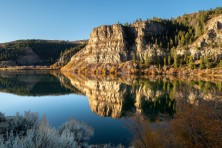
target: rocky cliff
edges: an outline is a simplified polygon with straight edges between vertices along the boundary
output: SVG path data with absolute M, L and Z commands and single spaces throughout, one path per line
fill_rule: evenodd
M 149 63 L 157 66 L 166 65 L 172 66 L 172 62 L 177 63 L 177 65 L 191 66 L 187 63 L 192 60 L 197 67 L 199 66 L 201 57 L 205 57 L 209 59 L 213 66 L 216 66 L 222 58 L 222 19 L 222 15 L 218 15 L 220 16 L 214 17 L 206 22 L 205 29 L 203 35 L 194 37 L 192 33 L 194 29 L 188 27 L 179 22 L 175 23 L 175 21 L 164 22 L 158 21 L 144 21 L 136 22 L 128 26 L 117 24 L 109 26 L 101 26 L 94 29 L 91 34 L 88 45 L 72 57 L 70 62 L 61 69 L 64 71 L 69 71 L 81 73 L 114 73 L 118 72 L 122 74 L 127 73 L 134 73 L 138 71 L 138 69 L 145 69 Z M 176 62 L 175 60 L 175 55 L 179 56 Z M 169 46 L 173 46 L 174 49 L 170 50 Z M 175 40 L 169 39 L 169 37 L 174 38 L 175 35 Z M 177 28 L 181 29 L 179 32 Z
M 158 48 L 154 45 L 150 45 L 146 43 L 147 36 L 157 35 L 162 33 L 165 29 L 165 27 L 159 23 L 155 22 L 137 22 L 132 25 L 127 27 L 119 24 L 108 26 L 102 26 L 94 29 L 91 34 L 88 45 L 83 49 L 72 57 L 70 62 L 66 66 L 62 68 L 62 70 L 77 71 L 84 71 L 88 70 L 94 71 L 99 68 L 104 68 L 109 71 L 110 71 L 113 66 L 117 69 L 124 65 L 121 63 L 125 63 L 129 69 L 135 66 L 130 61 L 134 58 L 140 58 L 144 59 L 146 54 L 150 56 L 156 55 L 158 56 L 162 56 L 163 52 Z

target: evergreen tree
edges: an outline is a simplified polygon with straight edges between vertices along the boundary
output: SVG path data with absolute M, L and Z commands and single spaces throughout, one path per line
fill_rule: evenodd
M 178 58 L 177 54 L 174 54 L 174 68 L 178 68 Z
M 167 59 L 165 55 L 164 60 L 164 66 L 167 66 Z
M 189 66 L 191 69 L 195 68 L 194 62 L 192 57 L 190 57 L 189 60 Z
M 149 59 L 148 52 L 145 57 L 145 66 L 148 67 L 149 65 L 149 61 L 150 63 Z
M 136 63 L 136 54 L 134 52 L 132 58 L 133 63 Z
M 208 55 L 204 58 L 206 59 L 204 61 L 206 62 L 204 62 L 206 66 L 206 68 L 210 68 L 211 65 L 209 60 L 209 56 Z
M 168 64 L 170 67 L 171 63 L 171 57 L 172 56 L 168 55 Z
M 203 69 L 205 68 L 204 61 L 204 57 L 202 55 L 200 58 L 200 68 Z

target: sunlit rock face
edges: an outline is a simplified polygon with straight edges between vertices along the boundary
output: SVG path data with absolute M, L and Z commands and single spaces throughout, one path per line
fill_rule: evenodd
M 163 54 L 162 51 L 153 45 L 146 44 L 147 36 L 149 36 L 161 34 L 164 30 L 164 26 L 159 23 L 155 22 L 137 22 L 128 27 L 118 24 L 107 26 L 101 26 L 94 29 L 91 33 L 89 41 L 87 46 L 79 52 L 73 56 L 70 62 L 66 66 L 61 69 L 67 71 L 78 71 L 82 70 L 83 71 L 85 67 L 93 71 L 93 67 L 100 67 L 107 68 L 107 64 L 117 65 L 133 59 L 133 55 L 135 55 L 139 58 L 144 59 L 147 54 L 151 57 L 150 60 L 154 56 L 160 56 Z M 130 64 L 129 62 L 124 64 Z
M 91 33 L 89 41 L 87 46 L 79 52 L 72 57 L 70 62 L 63 68 L 61 69 L 65 70 L 74 71 L 81 69 L 83 69 L 86 65 L 89 69 L 90 64 L 95 66 L 96 64 L 103 63 L 103 64 L 110 63 L 119 63 L 123 62 L 127 60 L 127 50 L 126 48 L 127 44 L 125 38 L 125 36 L 124 27 L 116 24 L 117 25 L 107 26 L 103 26 L 93 29 L 92 33 Z

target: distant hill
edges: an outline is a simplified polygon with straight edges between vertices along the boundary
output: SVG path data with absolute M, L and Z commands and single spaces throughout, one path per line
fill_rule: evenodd
M 32 40 L 19 40 L 11 42 L 3 43 L 0 44 L 0 67 L 17 66 L 34 66 L 38 65 L 43 66 L 48 66 L 55 63 L 56 61 L 63 53 L 64 52 L 77 47 L 80 46 L 86 42 L 85 40 L 77 41 L 70 41 L 50 40 L 42 40 L 34 39 Z

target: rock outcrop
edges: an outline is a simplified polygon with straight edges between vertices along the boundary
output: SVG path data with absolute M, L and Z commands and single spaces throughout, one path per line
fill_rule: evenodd
M 137 22 L 128 27 L 117 24 L 109 26 L 102 26 L 94 29 L 92 32 L 87 46 L 79 52 L 72 57 L 70 62 L 66 66 L 62 68 L 62 70 L 77 71 L 83 72 L 87 70 L 93 72 L 101 67 L 106 70 L 110 71 L 112 67 L 119 69 L 125 65 L 127 65 L 123 67 L 130 69 L 135 66 L 130 62 L 126 62 L 132 60 L 135 58 L 139 58 L 144 59 L 147 54 L 151 57 L 155 55 L 156 56 L 160 56 L 163 54 L 161 50 L 153 45 L 146 44 L 146 37 L 149 36 L 160 34 L 163 32 L 165 27 L 159 23 L 155 22 Z

